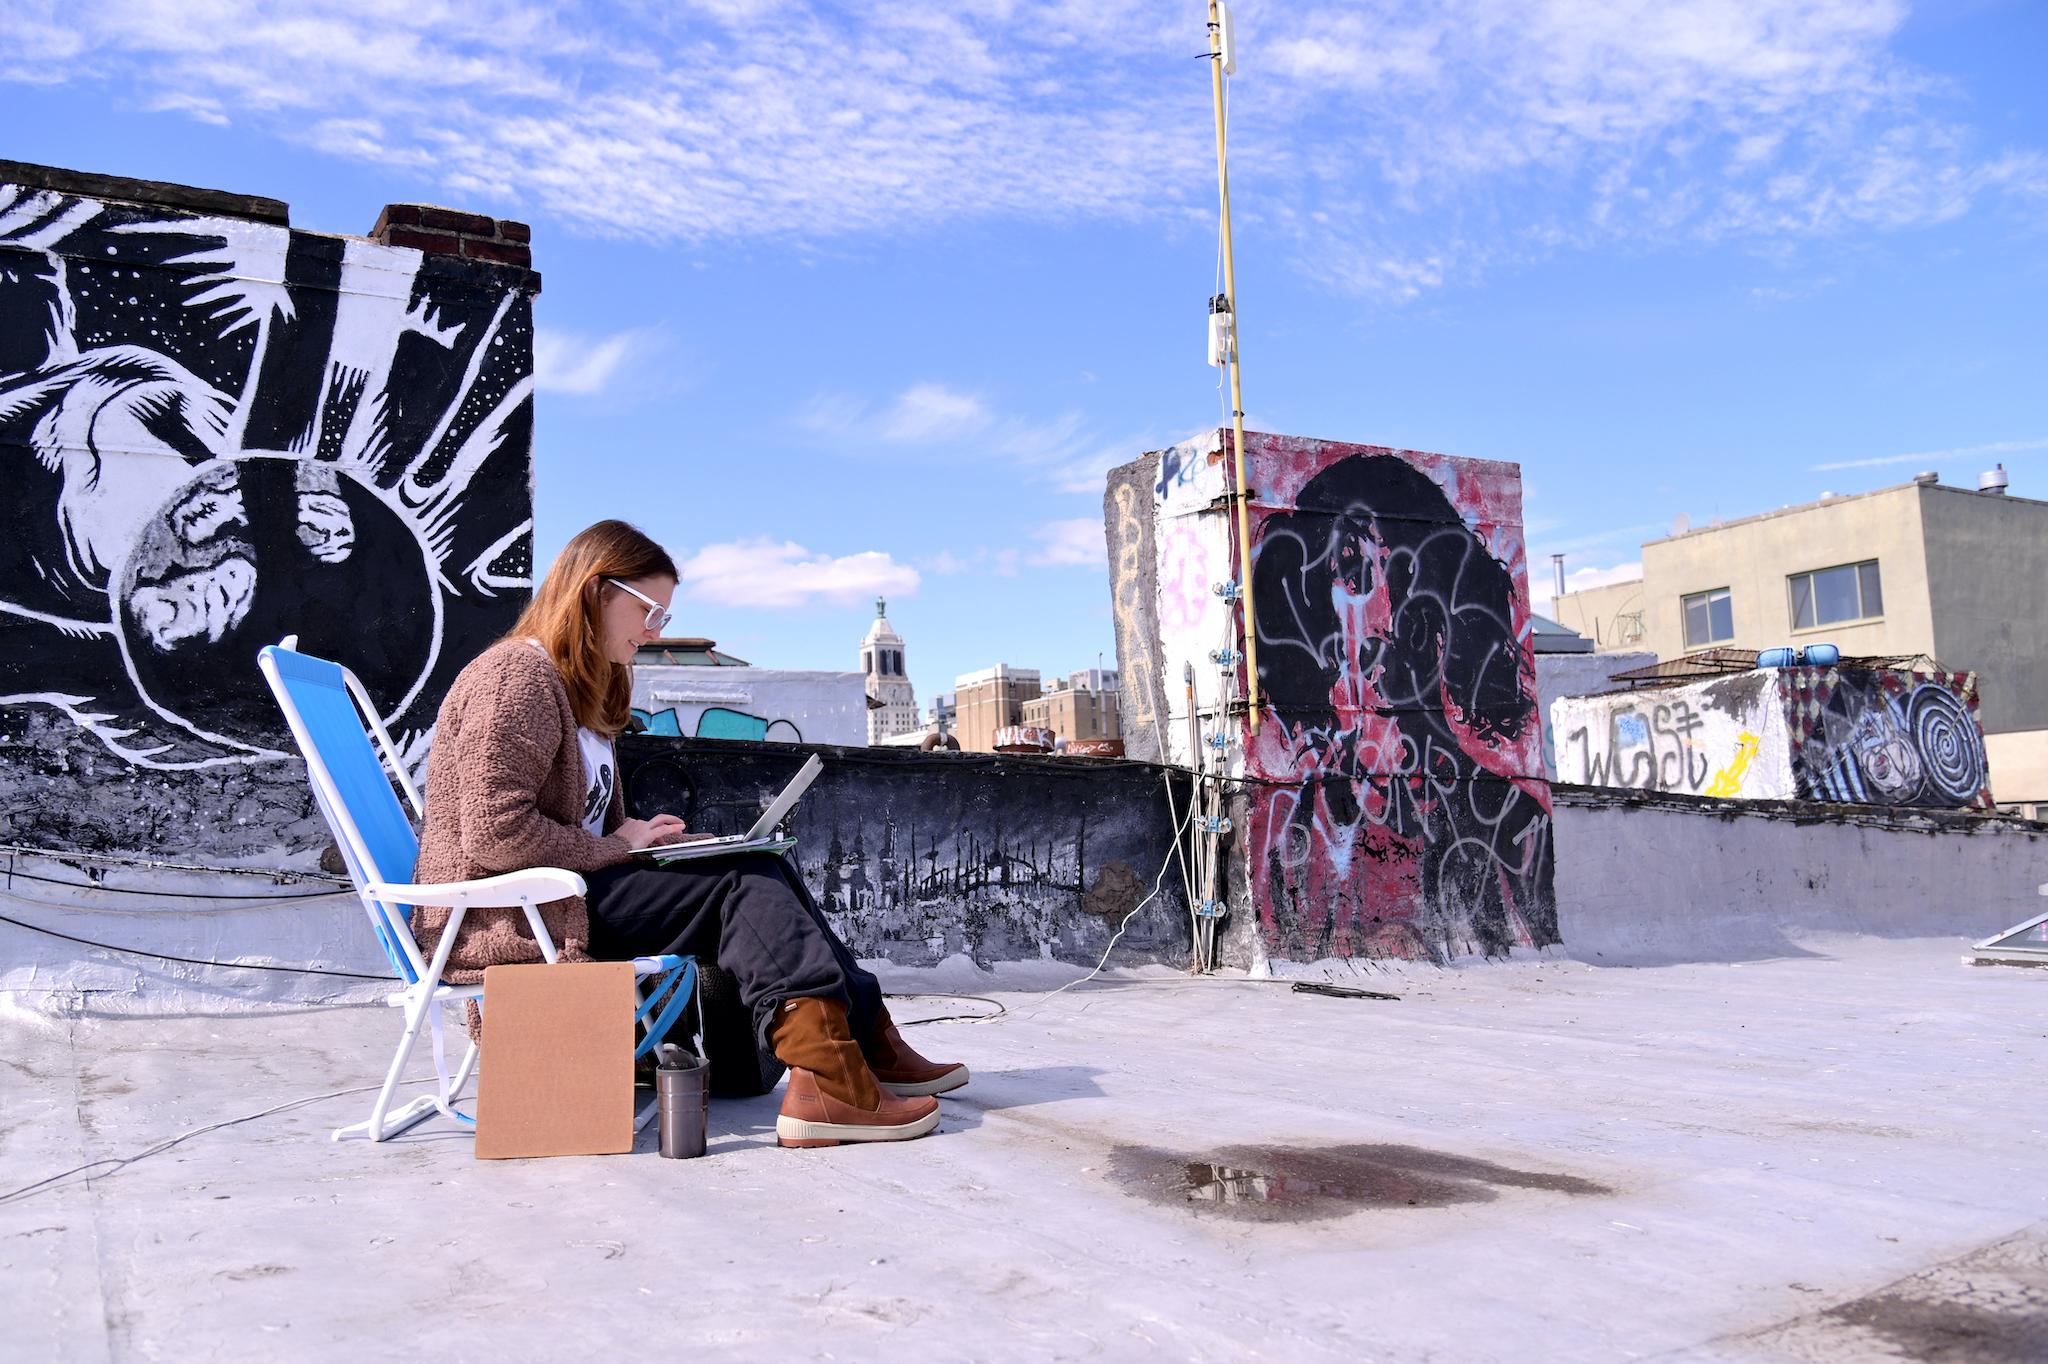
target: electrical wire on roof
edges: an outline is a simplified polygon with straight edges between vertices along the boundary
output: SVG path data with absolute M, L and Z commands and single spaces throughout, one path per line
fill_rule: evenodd
M 1167 872 L 1179 854 L 1179 842 L 1193 817 L 1194 805 L 1190 803 L 1188 817 L 1174 831 L 1174 848 L 1163 862 L 1150 892 L 1123 916 L 1097 964 L 1087 974 L 1036 997 L 1019 1008 L 1029 1010 L 1039 1007 L 1057 995 L 1093 980 L 1103 971 L 1114 948 L 1136 915 L 1158 895 Z M 973 1021 L 988 1022 L 999 1015 Z M 1169 784 L 1169 801 L 1171 775 L 1166 778 Z
M 992 1014 L 965 1014 L 943 1015 L 907 1020 L 894 1020 L 898 1028 L 945 1022 L 989 1022 L 1001 1017 L 1009 1011 L 1001 1001 L 987 996 L 946 991 L 913 991 L 908 992 L 884 992 L 885 999 L 908 1000 L 929 998 L 966 1000 L 990 1005 L 996 1011 Z
M 337 886 L 346 886 L 345 878 L 319 871 L 183 863 L 127 854 L 33 847 L 24 845 L 0 844 L 0 853 L 12 858 L 31 857 L 70 864 L 97 863 L 148 871 L 190 873 L 220 876 L 258 877 L 282 883 L 321 882 Z
M 90 881 L 82 882 L 39 875 L 11 868 L 0 875 L 0 881 L 9 882 L 20 880 L 98 895 L 129 896 L 150 899 L 171 899 L 189 902 L 196 901 L 228 902 L 238 907 L 259 908 L 312 901 L 355 897 L 353 889 L 278 895 L 249 895 L 230 893 L 194 892 L 115 886 Z M 81 906 L 62 906 L 75 909 Z
M 140 1161 L 168 1150 L 192 1138 L 324 1100 L 377 1090 L 383 1086 L 381 1082 L 294 1099 L 245 1115 L 191 1129 L 127 1157 L 101 1159 L 83 1164 L 0 1194 L 0 1207 L 40 1193 L 50 1191 L 63 1180 L 103 1166 L 111 1167 L 96 1175 L 86 1175 L 86 1180 L 108 1177 Z M 435 1078 L 429 1075 L 406 1080 L 404 1084 L 421 1084 Z
M 99 942 L 0 914 L 0 922 L 31 932 L 108 952 L 173 963 L 222 969 L 245 970 L 393 983 L 395 978 L 389 976 L 270 964 L 231 962 L 186 957 L 143 949 Z M 75 908 L 68 906 L 48 906 L 63 909 Z

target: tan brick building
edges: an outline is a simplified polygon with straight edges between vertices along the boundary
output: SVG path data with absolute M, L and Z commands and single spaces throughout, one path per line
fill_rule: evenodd
M 1022 724 L 1051 729 L 1059 738 L 1069 740 L 1122 738 L 1116 672 L 1108 670 L 1090 669 L 1056 680 L 1037 698 L 1024 702 Z
M 954 696 L 954 718 L 952 732 L 964 751 L 994 752 L 994 735 L 999 728 L 1027 723 L 1024 717 L 1024 705 L 1042 695 L 1041 674 L 1036 670 L 1002 664 L 957 677 Z
M 1606 650 L 1650 650 L 1663 660 L 1715 646 L 1758 650 L 1820 642 L 1836 644 L 1844 655 L 1929 655 L 1947 668 L 1976 672 L 1993 794 L 2002 806 L 2031 806 L 2048 801 L 2048 502 L 2005 495 L 2003 470 L 1986 475 L 1979 490 L 1946 486 L 1927 473 L 1904 485 L 1822 500 L 1674 535 L 1642 546 L 1643 577 L 1558 597 L 1551 615 Z

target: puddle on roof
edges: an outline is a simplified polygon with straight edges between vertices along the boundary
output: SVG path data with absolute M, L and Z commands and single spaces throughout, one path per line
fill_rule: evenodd
M 1340 1217 L 1368 1209 L 1433 1208 L 1494 1200 L 1501 1188 L 1532 1189 L 1578 1196 L 1610 1193 L 1608 1186 L 1572 1176 L 1517 1169 L 1487 1161 L 1405 1145 L 1343 1145 L 1326 1147 L 1234 1146 L 1196 1157 L 1147 1147 L 1115 1147 L 1110 1156 L 1111 1175 L 1131 1193 L 1160 1205 L 1185 1207 L 1198 1215 L 1218 1215 L 1246 1221 L 1309 1221 Z

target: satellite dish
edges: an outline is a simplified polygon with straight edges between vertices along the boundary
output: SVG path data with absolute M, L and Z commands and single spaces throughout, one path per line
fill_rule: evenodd
M 1674 518 L 1668 535 L 1675 537 L 1685 534 L 1693 527 L 1689 514 L 1681 513 Z

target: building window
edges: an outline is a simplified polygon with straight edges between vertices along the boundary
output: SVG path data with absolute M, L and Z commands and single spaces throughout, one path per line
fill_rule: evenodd
M 1792 575 L 1789 580 L 1793 629 L 1802 629 L 1879 617 L 1884 613 L 1878 561 L 1865 562 Z
M 1685 647 L 1698 648 L 1729 641 L 1734 638 L 1730 594 L 1727 587 L 1681 597 Z

